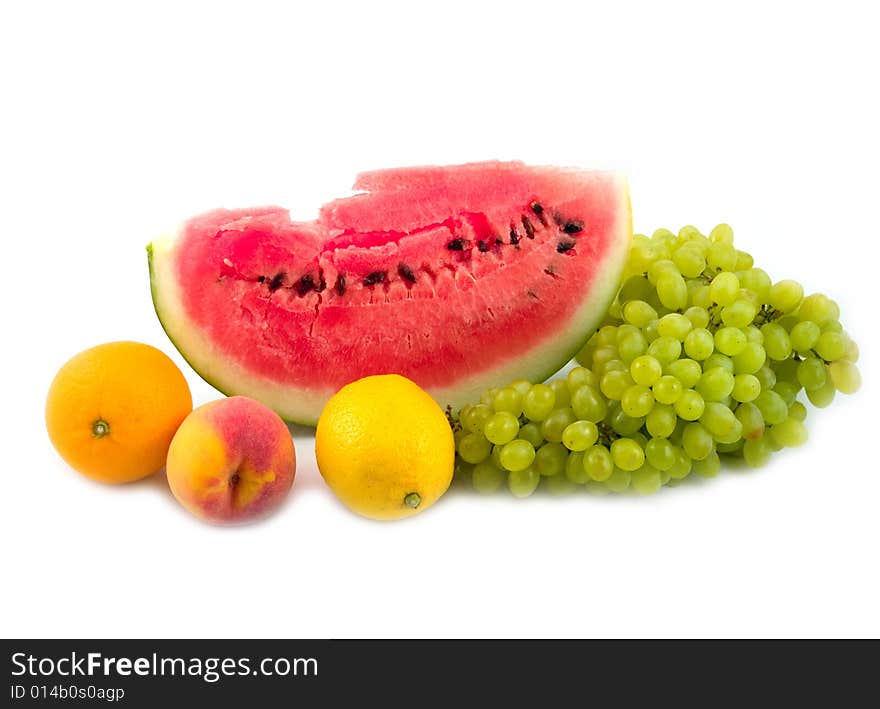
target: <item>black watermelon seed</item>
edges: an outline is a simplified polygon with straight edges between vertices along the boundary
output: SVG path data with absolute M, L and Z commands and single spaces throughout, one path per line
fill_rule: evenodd
M 513 245 L 518 245 L 520 238 L 514 226 L 511 223 L 510 232 L 509 230 L 510 244 Z
M 563 240 L 558 243 L 556 251 L 559 253 L 565 253 L 569 251 L 575 247 L 576 243 L 570 240 Z
M 257 279 L 258 284 L 259 283 L 263 283 L 264 282 L 266 277 L 264 275 L 260 275 Z
M 477 246 L 480 252 L 484 253 L 488 252 L 489 248 L 488 244 L 483 240 L 478 240 L 477 242 Z
M 574 234 L 578 233 L 582 231 L 584 226 L 582 221 L 576 220 L 572 221 L 566 222 L 562 229 L 566 234 Z
M 536 201 L 534 201 L 530 204 L 530 208 L 534 214 L 538 217 L 540 221 L 543 226 L 547 226 L 547 222 L 546 217 L 544 213 L 544 209 L 542 205 Z
M 303 296 L 315 288 L 315 284 L 313 278 L 309 273 L 300 278 L 295 287 L 298 295 Z
M 315 287 L 315 291 L 319 293 L 324 291 L 326 288 L 326 282 L 323 276 L 321 276 L 318 283 Z
M 346 282 L 345 275 L 340 273 L 337 278 L 334 288 L 338 296 L 343 296 L 346 290 Z
M 499 238 L 496 238 L 494 242 L 496 246 L 500 246 L 504 244 L 503 240 Z
M 401 262 L 398 266 L 397 270 L 400 277 L 407 281 L 411 283 L 416 283 L 416 277 L 414 273 L 410 267 L 406 263 Z
M 273 292 L 280 288 L 283 284 L 286 273 L 282 272 L 278 272 L 271 280 L 269 284 L 269 288 L 270 292 Z
M 386 280 L 387 274 L 385 271 L 374 271 L 366 276 L 363 281 L 364 286 L 372 286 L 383 282 Z
M 447 243 L 447 249 L 451 251 L 464 251 L 464 240 L 460 238 L 456 238 Z
M 534 227 L 531 221 L 528 217 L 524 215 L 521 220 L 526 232 L 526 236 L 530 239 L 534 239 L 535 231 Z

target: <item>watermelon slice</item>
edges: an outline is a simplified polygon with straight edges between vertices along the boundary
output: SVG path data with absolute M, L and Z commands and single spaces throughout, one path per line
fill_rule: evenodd
M 315 222 L 296 222 L 280 207 L 212 211 L 185 222 L 175 233 L 148 246 L 154 307 L 168 335 L 196 372 L 221 391 L 259 399 L 290 421 L 314 424 L 328 398 L 345 383 L 376 373 L 401 373 L 427 389 L 441 405 L 457 409 L 487 388 L 521 377 L 540 381 L 566 363 L 594 329 L 614 295 L 631 239 L 631 215 L 626 180 L 616 174 L 549 167 L 530 167 L 518 162 L 489 162 L 447 167 L 401 168 L 360 174 L 354 187 L 362 193 L 326 204 Z

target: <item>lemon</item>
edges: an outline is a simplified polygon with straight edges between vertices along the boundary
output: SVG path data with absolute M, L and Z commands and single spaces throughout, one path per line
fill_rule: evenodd
M 344 387 L 329 400 L 319 419 L 316 432 L 316 457 L 320 472 L 336 496 L 353 511 L 370 518 L 383 520 L 398 519 L 421 512 L 439 499 L 448 488 L 452 479 L 455 453 L 452 430 L 442 410 L 427 393 L 407 378 L 397 375 L 377 375 L 363 378 Z

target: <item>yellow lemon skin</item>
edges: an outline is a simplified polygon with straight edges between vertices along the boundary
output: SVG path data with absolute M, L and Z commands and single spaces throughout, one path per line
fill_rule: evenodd
M 330 399 L 319 418 L 316 433 L 316 458 L 322 476 L 336 496 L 353 511 L 370 518 L 380 520 L 395 520 L 422 512 L 439 499 L 448 488 L 452 479 L 455 453 L 452 430 L 443 411 L 429 395 L 412 381 L 399 375 L 376 375 L 363 378 L 345 386 Z

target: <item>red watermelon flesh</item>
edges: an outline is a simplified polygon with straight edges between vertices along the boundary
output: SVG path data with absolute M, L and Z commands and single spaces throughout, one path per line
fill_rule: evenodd
M 431 392 L 441 405 L 456 408 L 478 397 L 483 389 L 518 378 L 543 379 L 567 362 L 603 316 L 617 286 L 632 233 L 627 182 L 616 174 L 496 162 L 447 167 L 398 168 L 359 175 L 354 188 L 364 192 L 326 204 L 314 222 L 295 222 L 281 207 L 213 211 L 186 221 L 174 235 L 154 241 L 149 248 L 154 303 L 161 322 L 181 353 L 205 379 L 226 393 L 248 395 L 263 401 L 289 420 L 314 424 L 326 400 L 344 384 L 366 375 L 393 372 L 407 376 Z

